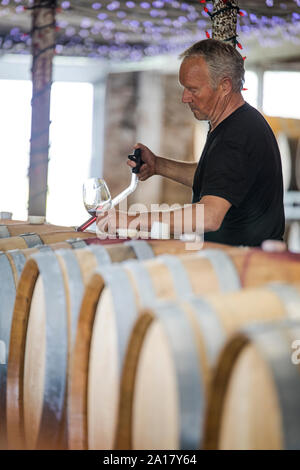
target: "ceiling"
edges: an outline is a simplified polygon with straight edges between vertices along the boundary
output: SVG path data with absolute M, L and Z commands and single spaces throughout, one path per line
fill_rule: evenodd
M 63 56 L 82 56 L 108 59 L 112 61 L 138 61 L 146 57 L 159 56 L 165 54 L 176 55 L 194 42 L 206 37 L 206 31 L 211 32 L 211 21 L 209 16 L 204 10 L 204 5 L 198 0 L 186 0 L 182 2 L 175 0 L 141 0 L 135 1 L 95 0 L 75 0 L 67 1 L 61 0 L 57 14 L 56 54 Z M 239 42 L 243 45 L 243 52 L 252 63 L 258 64 L 284 62 L 288 68 L 299 67 L 300 61 L 300 0 L 240 0 L 238 4 L 245 16 L 239 16 L 238 27 Z M 12 0 L 0 0 L 0 53 L 31 54 L 31 10 L 24 9 L 34 1 Z M 207 2 L 207 8 L 212 9 L 212 2 Z

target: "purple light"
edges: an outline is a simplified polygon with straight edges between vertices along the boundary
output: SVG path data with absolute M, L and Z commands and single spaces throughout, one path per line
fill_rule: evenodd
M 250 13 L 249 17 L 251 21 L 251 22 L 256 23 L 258 22 L 257 16 L 255 14 L 251 13 Z
M 284 19 L 277 16 L 272 16 L 272 21 L 273 19 L 274 24 L 279 25 L 283 25 L 285 24 L 285 20 Z
M 83 18 L 81 22 L 81 27 L 84 28 L 89 28 L 91 25 L 91 20 L 88 18 Z
M 135 6 L 135 2 L 131 1 L 127 1 L 126 4 L 127 7 L 130 8 L 134 8 Z
M 266 5 L 269 7 L 273 7 L 274 5 L 273 0 L 266 0 Z
M 127 35 L 123 33 L 119 32 L 115 34 L 115 40 L 117 44 L 121 44 L 126 42 L 127 38 Z
M 119 8 L 120 6 L 120 2 L 118 1 L 115 1 L 111 2 L 111 3 L 107 5 L 107 9 L 111 11 L 113 11 Z
M 97 18 L 101 20 L 105 20 L 106 19 L 108 15 L 105 13 L 101 13 L 97 15 Z
M 184 23 L 188 22 L 187 18 L 183 16 L 179 16 L 178 19 L 179 22 Z
M 94 10 L 99 10 L 101 7 L 102 6 L 101 3 L 94 3 L 93 2 L 92 7 Z
M 19 28 L 15 27 L 16 28 L 12 28 L 10 32 L 10 35 L 15 36 L 19 34 L 20 32 Z
M 79 35 L 83 38 L 87 38 L 89 36 L 89 32 L 85 29 L 83 29 L 79 31 Z
M 150 6 L 150 3 L 146 2 L 141 2 L 140 4 L 141 8 L 146 9 L 150 8 L 151 4 Z
M 127 15 L 127 13 L 123 11 L 119 11 L 118 13 L 117 11 L 117 17 L 120 18 L 125 18 Z
M 108 52 L 109 48 L 108 46 L 104 45 L 103 46 L 99 46 L 97 50 L 98 50 L 99 53 L 104 55 L 105 54 Z
M 190 9 L 190 5 L 189 5 L 186 3 L 182 3 L 181 5 L 181 9 L 184 10 L 189 10 Z
M 164 6 L 164 2 L 161 0 L 156 0 L 152 2 L 153 7 L 156 8 L 163 8 Z
M 287 9 L 287 5 L 284 3 L 280 3 L 280 8 L 283 9 Z
M 91 33 L 94 35 L 98 35 L 100 32 L 101 28 L 100 28 L 96 26 L 95 26 L 91 29 Z
M 173 8 L 180 8 L 180 3 L 177 1 L 172 1 L 171 4 Z
M 150 12 L 150 16 L 152 16 L 154 18 L 159 16 L 159 12 L 156 10 L 151 10 Z
M 10 0 L 2 0 L 1 4 L 4 5 L 8 5 Z
M 110 20 L 106 20 L 105 19 L 104 24 L 107 29 L 114 29 L 116 26 L 114 22 Z
M 4 49 L 8 49 L 12 47 L 13 45 L 13 41 L 9 39 L 8 39 L 4 41 L 3 46 Z
M 55 52 L 58 54 L 62 53 L 63 51 L 63 46 L 59 44 L 57 44 L 55 48 Z
M 136 20 L 131 20 L 130 22 L 129 20 L 129 25 L 134 28 L 138 28 L 140 24 L 140 22 Z
M 171 26 L 172 24 L 172 20 L 169 18 L 165 18 L 163 21 L 163 23 L 167 26 Z
M 182 27 L 182 23 L 180 21 L 176 20 L 174 21 L 173 22 L 173 26 L 176 28 L 181 28 Z
M 70 26 L 71 27 L 66 28 L 65 34 L 67 35 L 65 36 L 71 37 L 75 35 L 76 31 L 74 27 Z
M 20 6 L 17 6 L 15 10 L 17 12 L 15 13 L 20 13 L 24 11 L 24 7 L 22 5 L 18 5 Z
M 68 26 L 68 22 L 65 20 L 57 20 L 56 22 L 58 27 L 59 26 L 61 28 L 66 28 Z
M 145 21 L 144 23 L 143 21 L 143 26 L 147 28 L 148 27 L 152 27 L 153 23 L 150 21 Z
M 192 12 L 187 15 L 187 16 L 190 21 L 195 21 L 199 16 L 198 12 Z
M 68 1 L 64 1 L 61 3 L 61 7 L 64 9 L 68 9 L 70 6 L 70 2 Z
M 142 51 L 138 50 L 133 50 L 130 54 L 130 59 L 134 61 L 137 61 L 141 59 L 142 57 Z
M 111 31 L 102 31 L 102 35 L 105 40 L 111 40 L 113 37 L 113 33 L 112 35 Z

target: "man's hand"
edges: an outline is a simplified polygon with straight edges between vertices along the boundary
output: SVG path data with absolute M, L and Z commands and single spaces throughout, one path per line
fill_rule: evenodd
M 97 221 L 96 222 L 97 228 L 101 233 L 114 236 L 118 236 L 118 229 L 127 229 L 132 221 L 135 219 L 135 216 L 131 216 L 127 214 L 127 212 L 118 211 L 113 208 L 108 211 L 103 213 L 97 217 Z
M 141 150 L 141 156 L 144 163 L 141 167 L 140 171 L 137 175 L 140 181 L 144 181 L 148 179 L 150 177 L 156 174 L 156 155 L 147 147 L 140 143 L 137 143 L 134 147 L 134 149 L 140 148 Z M 132 168 L 136 167 L 136 163 L 130 160 L 128 160 L 126 164 Z

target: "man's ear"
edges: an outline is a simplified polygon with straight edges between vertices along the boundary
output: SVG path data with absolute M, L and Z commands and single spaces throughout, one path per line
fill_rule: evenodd
M 224 95 L 225 96 L 229 94 L 232 90 L 232 82 L 230 78 L 229 78 L 226 77 L 221 80 L 220 85 L 222 91 Z

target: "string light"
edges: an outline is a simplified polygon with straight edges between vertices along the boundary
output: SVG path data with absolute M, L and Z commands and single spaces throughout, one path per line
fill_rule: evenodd
M 90 55 L 94 57 L 118 57 L 122 60 L 131 59 L 131 55 L 138 56 L 146 56 L 158 54 L 177 54 L 185 48 L 203 37 L 210 29 L 209 20 L 214 17 L 212 1 L 206 0 L 189 1 L 163 0 L 103 0 L 91 2 L 77 11 L 76 2 L 62 0 L 57 11 L 57 36 L 56 53 L 70 55 Z M 239 9 L 239 22 L 237 26 L 238 34 L 257 36 L 258 40 L 267 47 L 277 47 L 282 40 L 295 41 L 300 30 L 300 16 L 297 10 L 300 0 L 293 0 L 294 9 L 288 2 L 280 1 L 288 8 L 283 8 L 272 0 L 266 0 L 257 5 L 257 10 L 249 12 Z M 28 34 L 30 27 L 26 30 L 19 22 L 14 23 L 21 28 L 19 32 L 12 26 L 8 33 L 0 35 L 0 48 L 20 53 L 30 53 L 30 38 Z M 7 6 L 22 7 L 18 15 L 27 15 L 29 24 L 33 0 L 0 0 L 0 17 L 10 15 Z M 78 25 L 73 24 L 69 9 L 82 18 Z M 229 0 L 222 0 L 223 5 L 222 10 L 231 8 L 233 2 Z M 280 27 L 281 35 L 277 34 Z M 22 19 L 22 25 L 27 23 Z M 138 44 L 132 45 L 133 40 Z M 240 41 L 236 41 L 239 48 Z M 119 52 L 115 50 L 116 46 Z

